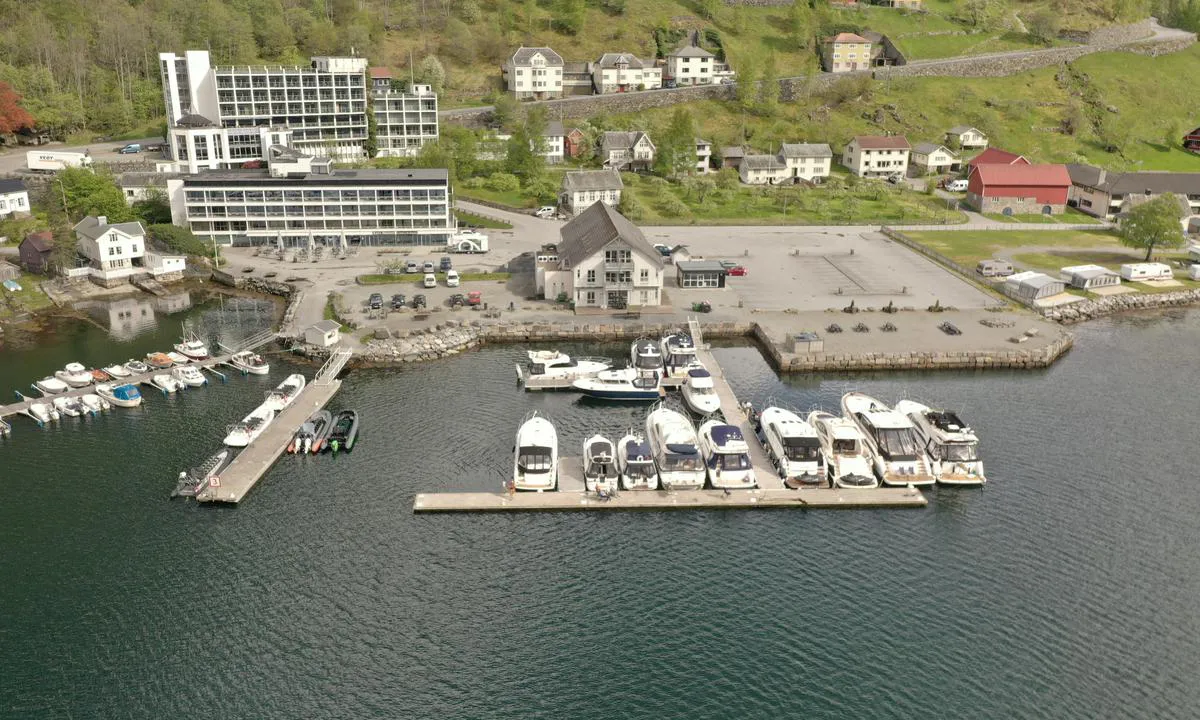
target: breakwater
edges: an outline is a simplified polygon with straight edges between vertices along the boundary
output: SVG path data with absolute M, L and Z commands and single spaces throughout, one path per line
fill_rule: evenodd
M 1072 324 L 1124 312 L 1196 305 L 1200 305 L 1200 290 L 1187 290 L 1182 291 L 1152 294 L 1139 293 L 1111 296 L 1100 299 L 1085 301 L 1068 305 L 1044 309 L 1040 312 L 1045 318 L 1064 324 Z

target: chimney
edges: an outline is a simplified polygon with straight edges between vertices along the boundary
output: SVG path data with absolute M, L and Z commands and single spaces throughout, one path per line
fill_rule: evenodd
M 107 225 L 107 217 L 103 215 L 99 215 L 101 216 L 97 216 L 97 224 L 101 226 Z

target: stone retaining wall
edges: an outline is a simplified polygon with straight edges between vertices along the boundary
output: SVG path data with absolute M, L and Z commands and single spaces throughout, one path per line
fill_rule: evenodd
M 1043 317 L 1065 324 L 1080 322 L 1123 312 L 1195 305 L 1200 305 L 1200 289 L 1156 294 L 1126 294 L 1085 301 L 1064 306 L 1041 310 Z

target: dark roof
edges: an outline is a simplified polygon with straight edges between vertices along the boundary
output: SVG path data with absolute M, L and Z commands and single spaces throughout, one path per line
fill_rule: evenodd
M 758 154 L 754 155 L 746 155 L 741 162 L 741 168 L 749 170 L 772 170 L 785 168 L 786 164 L 776 156 L 772 155 Z
M 691 45 L 686 45 L 669 53 L 668 56 L 689 57 L 711 58 L 715 56 L 711 52 L 699 47 Z
M 331 319 L 326 319 L 313 324 L 310 328 L 318 330 L 322 332 L 329 332 L 335 330 L 339 330 L 342 326 L 337 322 Z
M 129 235 L 145 235 L 145 229 L 139 221 L 110 224 L 101 224 L 98 217 L 89 215 L 75 225 L 73 229 L 77 234 L 92 240 L 96 239 L 112 228 Z
M 745 157 L 746 154 L 744 146 L 727 146 L 722 148 L 722 158 L 738 158 Z
M 1186 195 L 1200 193 L 1200 173 L 1184 173 L 1160 171 L 1129 172 L 1125 173 L 1109 172 L 1094 166 L 1068 163 L 1067 168 L 1072 184 L 1094 188 L 1112 194 L 1160 194 L 1168 192 Z
M 183 116 L 176 122 L 176 127 L 189 128 L 201 128 L 216 127 L 215 123 L 203 116 L 195 113 L 191 113 Z
M 164 173 L 140 171 L 132 171 L 120 174 L 117 179 L 117 185 L 123 188 L 140 187 L 154 187 L 165 188 L 168 180 L 173 178 L 180 177 L 181 173 Z
M 565 132 L 563 124 L 559 121 L 549 121 L 547 124 L 546 130 L 544 134 L 545 137 L 558 137 L 565 136 Z
M 560 55 L 548 47 L 525 47 L 521 46 L 509 59 L 514 66 L 524 66 L 528 65 L 534 55 L 540 53 L 545 56 L 548 62 L 552 65 L 562 66 L 565 63 Z
M 52 250 L 54 246 L 53 236 L 50 231 L 41 231 L 28 234 L 22 242 L 22 246 L 27 243 L 38 252 L 48 252 Z
M 625 63 L 632 68 L 642 68 L 648 65 L 652 67 L 653 63 L 644 61 L 630 53 L 604 53 L 599 60 L 598 65 L 602 68 L 611 68 L 621 63 Z
M 183 178 L 185 187 L 212 187 L 230 185 L 251 186 L 274 185 L 295 185 L 308 182 L 315 184 L 338 186 L 350 186 L 377 183 L 412 185 L 446 185 L 448 181 L 447 169 L 374 169 L 352 170 L 339 169 L 329 174 L 309 174 L 302 177 L 272 177 L 267 169 L 240 170 L 207 171 L 194 175 L 188 175 Z
M 714 272 L 725 273 L 727 269 L 719 261 L 711 260 L 682 260 L 675 263 L 679 271 L 684 272 Z
M 595 191 L 619 189 L 623 188 L 623 183 L 618 172 L 614 170 L 592 170 L 588 171 L 581 171 L 567 172 L 563 179 L 563 189 L 570 191 Z
M 0 193 L 14 193 L 26 191 L 26 187 L 22 180 L 18 179 L 0 179 Z
M 604 203 L 596 202 L 566 224 L 560 230 L 561 241 L 558 246 L 558 253 L 561 265 L 565 270 L 571 268 L 598 252 L 615 240 L 621 240 L 661 269 L 663 262 L 662 256 L 646 239 L 641 230 L 619 213 Z
M 649 136 L 641 131 L 604 131 L 602 138 L 602 148 L 606 151 L 610 149 L 632 148 L 640 139 L 644 135 L 649 142 Z
M 830 145 L 823 143 L 785 143 L 781 145 L 780 156 L 786 158 L 808 157 L 823 158 L 832 158 L 833 154 Z
M 953 151 L 941 144 L 928 142 L 921 142 L 912 147 L 912 152 L 927 155 L 931 154 L 940 149 L 943 150 L 953 157 L 957 155 Z
M 947 132 L 949 134 L 953 134 L 960 135 L 970 131 L 974 131 L 983 134 L 980 130 L 971 126 L 961 125 L 957 125 L 950 128 Z

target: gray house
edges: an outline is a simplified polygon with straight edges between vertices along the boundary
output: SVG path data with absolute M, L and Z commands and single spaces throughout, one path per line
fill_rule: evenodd
M 560 200 L 569 212 L 577 215 L 593 204 L 600 202 L 613 207 L 620 203 L 623 184 L 619 173 L 615 170 L 603 170 L 581 171 L 569 172 L 564 175 Z

